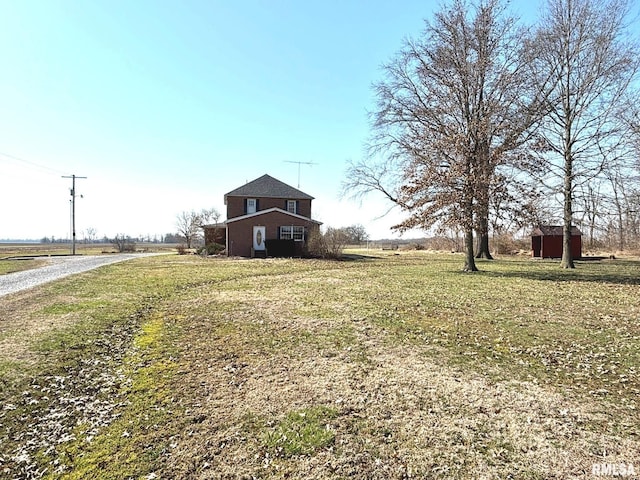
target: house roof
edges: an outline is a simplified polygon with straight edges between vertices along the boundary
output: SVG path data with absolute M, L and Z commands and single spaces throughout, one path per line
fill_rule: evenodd
M 225 228 L 226 226 L 227 225 L 223 222 L 221 223 L 207 224 L 201 225 L 201 228 L 205 229 L 210 228 Z
M 270 176 L 266 174 L 248 183 L 225 194 L 225 205 L 227 196 L 258 197 L 296 199 L 307 199 L 311 200 L 315 198 Z
M 301 220 L 314 223 L 320 225 L 323 223 L 316 220 L 297 214 L 286 211 L 286 210 L 274 207 L 265 210 L 261 210 L 251 214 L 247 214 L 229 219 L 224 222 L 225 225 L 231 223 L 249 218 L 255 217 L 275 212 L 281 213 L 295 218 Z
M 544 226 L 539 226 L 534 229 L 531 236 L 563 236 L 563 226 L 552 226 L 546 225 Z M 571 233 L 573 235 L 582 235 L 581 231 L 575 226 L 572 226 Z

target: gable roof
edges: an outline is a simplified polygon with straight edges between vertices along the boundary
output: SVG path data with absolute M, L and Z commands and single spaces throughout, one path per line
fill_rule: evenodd
M 544 226 L 539 226 L 533 230 L 531 236 L 563 236 L 563 226 L 554 226 L 546 225 Z M 581 231 L 575 226 L 571 226 L 571 235 L 582 235 Z
M 308 199 L 312 201 L 313 197 L 272 177 L 266 174 L 248 183 L 225 194 L 225 205 L 227 196 L 258 197 L 296 199 Z
M 257 211 L 257 212 L 236 217 L 229 219 L 224 222 L 224 225 L 246 219 L 276 212 L 287 215 L 291 217 L 310 222 L 320 225 L 322 225 L 322 222 L 297 214 L 289 212 L 285 210 L 275 207 L 269 209 Z

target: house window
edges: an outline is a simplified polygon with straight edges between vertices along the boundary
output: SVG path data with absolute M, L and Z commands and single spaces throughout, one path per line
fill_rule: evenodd
M 250 199 L 252 198 L 248 199 L 247 200 L 247 209 L 246 213 L 248 214 L 255 213 L 256 211 L 256 199 Z
M 287 211 L 291 213 L 297 213 L 297 207 L 296 209 L 297 204 L 296 200 L 287 200 Z
M 280 226 L 280 239 L 292 239 L 296 241 L 304 241 L 304 226 Z

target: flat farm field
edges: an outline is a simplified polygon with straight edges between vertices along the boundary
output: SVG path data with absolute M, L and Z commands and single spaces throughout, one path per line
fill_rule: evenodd
M 595 478 L 597 473 L 640 473 L 640 262 L 632 259 L 578 262 L 576 271 L 560 270 L 558 263 L 506 258 L 479 262 L 480 273 L 461 273 L 462 257 L 415 252 L 383 253 L 336 261 L 288 259 L 240 260 L 168 255 L 138 259 L 94 270 L 0 299 L 0 478 L 209 479 L 261 478 L 324 479 L 488 478 L 545 479 Z

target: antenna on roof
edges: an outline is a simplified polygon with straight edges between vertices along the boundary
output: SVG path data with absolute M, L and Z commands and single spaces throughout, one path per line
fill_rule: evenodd
M 313 162 L 292 161 L 284 161 L 287 163 L 293 163 L 298 165 L 298 182 L 297 187 L 299 190 L 300 186 L 300 169 L 302 164 L 311 166 L 313 165 L 317 165 L 317 163 Z

